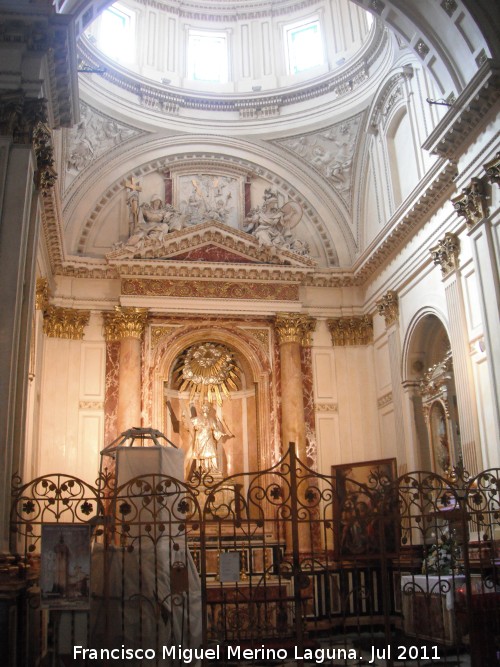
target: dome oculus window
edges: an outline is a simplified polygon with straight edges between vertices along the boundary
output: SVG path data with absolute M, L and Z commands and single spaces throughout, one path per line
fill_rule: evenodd
M 323 47 L 321 34 L 319 20 L 313 20 L 291 25 L 285 27 L 285 41 L 287 52 L 288 73 L 293 75 L 323 64 L 324 60 L 323 55 Z
M 188 78 L 194 81 L 217 83 L 228 83 L 228 45 L 227 34 L 222 32 L 218 32 L 195 30 L 189 30 L 188 45 L 188 61 L 187 74 Z

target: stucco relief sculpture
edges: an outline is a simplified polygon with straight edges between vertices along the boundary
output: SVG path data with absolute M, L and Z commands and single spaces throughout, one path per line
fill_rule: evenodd
M 303 213 L 301 207 L 295 202 L 286 202 L 282 207 L 278 207 L 278 197 L 276 192 L 267 188 L 264 193 L 263 204 L 250 210 L 244 221 L 243 231 L 255 236 L 261 245 L 274 246 L 292 251 L 301 255 L 309 255 L 309 248 L 307 243 L 294 237 L 292 230 L 300 221 Z
M 179 178 L 180 202 L 180 210 L 185 215 L 189 225 L 194 225 L 213 220 L 234 226 L 237 224 L 235 204 L 238 197 L 238 183 L 236 179 L 228 177 L 203 174 L 189 177 L 183 177 Z

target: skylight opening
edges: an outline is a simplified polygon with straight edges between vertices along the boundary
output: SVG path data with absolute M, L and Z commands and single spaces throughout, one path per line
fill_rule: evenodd
M 125 9 L 118 4 L 114 4 L 101 13 L 97 42 L 99 49 L 109 57 L 117 62 L 129 64 L 134 61 L 135 47 L 134 14 Z
M 221 83 L 228 83 L 228 42 L 226 33 L 209 31 L 190 30 L 188 42 L 188 61 L 187 75 L 189 79 L 200 82 Z
M 313 20 L 305 23 L 297 24 L 285 28 L 287 52 L 288 70 L 289 74 L 297 74 L 312 68 L 323 64 L 324 60 L 324 52 L 319 20 Z

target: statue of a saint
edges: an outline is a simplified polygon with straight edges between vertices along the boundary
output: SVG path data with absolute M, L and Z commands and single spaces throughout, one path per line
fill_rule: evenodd
M 192 457 L 197 469 L 201 469 L 202 473 L 209 473 L 216 476 L 222 476 L 223 472 L 222 468 L 221 453 L 218 449 L 218 445 L 222 438 L 229 435 L 219 420 L 210 414 L 210 407 L 208 403 L 203 403 L 200 415 L 196 415 L 194 408 L 192 408 L 193 416 L 190 418 L 194 428 L 194 434 L 193 453 Z

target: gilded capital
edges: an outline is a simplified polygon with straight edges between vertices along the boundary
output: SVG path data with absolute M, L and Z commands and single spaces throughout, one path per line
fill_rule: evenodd
M 498 152 L 493 159 L 484 165 L 483 166 L 489 179 L 491 183 L 495 183 L 500 186 L 500 152 Z
M 281 345 L 288 342 L 296 342 L 304 346 L 311 346 L 311 333 L 315 330 L 316 320 L 308 315 L 292 313 L 281 313 L 276 316 L 275 323 L 275 330 L 277 334 L 279 343 Z
M 107 312 L 103 313 L 105 337 L 106 341 L 111 342 L 121 341 L 126 338 L 130 338 L 141 339 L 143 335 L 146 325 L 149 311 L 145 308 L 127 307 L 116 306 L 114 312 Z
M 397 292 L 390 290 L 376 303 L 378 313 L 385 318 L 386 327 L 390 326 L 395 322 L 396 322 L 399 316 L 399 305 Z
M 468 228 L 470 229 L 488 215 L 488 208 L 486 204 L 486 200 L 483 185 L 480 179 L 474 178 L 468 186 L 462 189 L 462 194 L 452 199 L 453 205 L 459 216 L 464 217 Z
M 460 241 L 458 236 L 450 232 L 445 234 L 444 239 L 440 240 L 436 246 L 430 249 L 431 256 L 435 264 L 441 266 L 441 271 L 444 278 L 459 267 Z
M 88 324 L 90 317 L 90 311 L 86 310 L 81 310 L 59 307 L 51 305 L 47 307 L 44 313 L 43 331 L 49 337 L 77 340 L 83 339 L 84 331 L 84 327 Z
M 367 345 L 373 342 L 373 322 L 371 316 L 366 316 L 356 317 L 344 317 L 327 320 L 327 325 L 330 331 L 333 346 L 352 346 Z
M 49 304 L 49 293 L 48 282 L 46 278 L 37 278 L 36 284 L 35 305 L 36 310 L 40 310 L 45 311 Z

